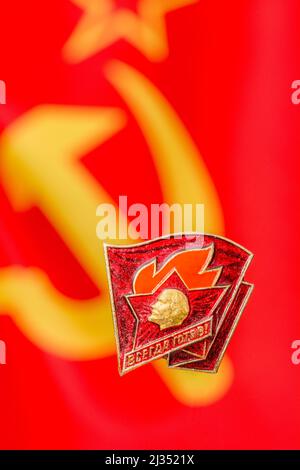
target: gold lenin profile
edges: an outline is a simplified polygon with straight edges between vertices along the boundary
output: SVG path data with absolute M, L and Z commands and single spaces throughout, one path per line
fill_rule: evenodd
M 187 297 L 180 291 L 176 289 L 166 289 L 161 293 L 156 301 L 152 306 L 152 312 L 148 320 L 159 325 L 161 330 L 175 326 L 181 325 L 188 315 L 189 313 L 189 305 Z

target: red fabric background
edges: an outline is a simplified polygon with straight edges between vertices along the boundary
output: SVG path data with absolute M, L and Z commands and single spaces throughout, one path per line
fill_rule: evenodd
M 300 5 L 298 0 L 206 0 L 166 15 L 171 54 L 165 62 L 152 64 L 123 40 L 80 64 L 70 66 L 62 60 L 61 49 L 82 13 L 68 0 L 36 1 L 11 0 L 0 3 L 0 78 L 6 81 L 8 88 L 8 104 L 0 109 L 0 122 L 2 129 L 27 110 L 41 103 L 115 106 L 124 105 L 101 71 L 108 58 L 119 58 L 131 64 L 150 78 L 169 99 L 189 129 L 203 156 L 219 193 L 225 217 L 226 236 L 242 244 L 256 254 L 246 278 L 255 284 L 255 290 L 229 349 L 235 370 L 234 383 L 223 399 L 208 407 L 187 407 L 177 402 L 150 366 L 146 366 L 121 379 L 118 374 L 115 357 L 87 362 L 66 361 L 41 351 L 20 332 L 8 316 L 0 316 L 0 336 L 8 345 L 7 365 L 0 368 L 0 448 L 178 448 L 235 449 L 246 448 L 299 448 L 300 394 L 300 368 L 291 364 L 291 342 L 300 336 L 299 298 L 299 198 L 300 110 L 290 102 L 290 88 L 292 81 L 300 78 Z M 0 266 L 16 263 L 43 268 L 60 291 L 74 298 L 91 298 L 97 290 L 41 212 L 35 208 L 23 213 L 14 213 L 4 190 L 0 187 Z M 83 162 L 115 199 L 120 194 L 128 194 L 130 201 L 149 203 L 161 201 L 161 191 L 149 152 L 135 121 L 132 117 L 126 130 L 83 158 Z M 119 148 L 125 149 L 129 164 L 125 163 Z M 160 400 L 154 405 L 152 399 L 154 390 Z M 147 186 L 142 177 L 147 173 Z

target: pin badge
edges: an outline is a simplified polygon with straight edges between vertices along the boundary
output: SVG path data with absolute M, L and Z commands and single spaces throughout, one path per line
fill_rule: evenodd
M 129 246 L 105 245 L 105 251 L 118 355 L 119 371 L 121 375 L 159 358 L 165 358 L 169 367 L 206 372 L 217 372 L 223 356 L 254 286 L 244 280 L 245 273 L 253 256 L 248 250 L 229 240 L 215 235 L 197 235 L 179 234 Z

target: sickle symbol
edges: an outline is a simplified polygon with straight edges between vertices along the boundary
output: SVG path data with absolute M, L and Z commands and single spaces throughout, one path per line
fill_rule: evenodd
M 39 206 L 88 273 L 105 289 L 106 282 L 102 260 L 99 264 L 101 248 L 95 234 L 96 221 L 94 215 L 97 205 L 102 202 L 107 202 L 109 197 L 76 159 L 125 126 L 124 114 L 118 110 L 54 106 L 40 106 L 22 116 L 8 128 L 1 140 L 0 145 L 2 155 L 1 168 L 3 183 L 13 202 L 22 209 L 33 203 Z M 80 360 L 103 357 L 114 352 L 114 342 L 109 302 L 106 295 L 87 301 L 76 301 L 66 297 L 54 288 L 48 278 L 40 270 L 11 267 L 0 270 L 0 310 L 10 313 L 21 330 L 39 347 L 60 356 Z M 138 122 L 152 153 L 166 202 L 189 203 L 204 203 L 206 210 L 206 230 L 218 234 L 223 230 L 222 212 L 214 186 L 194 143 L 170 104 L 148 80 L 129 66 L 119 62 L 113 62 L 107 70 L 107 76 L 125 100 Z M 225 393 L 232 380 L 232 367 L 227 358 L 217 376 L 201 376 L 197 374 L 167 369 L 158 362 L 155 367 L 177 398 L 187 403 L 204 404 L 215 401 Z M 82 219 L 87 221 L 83 229 Z

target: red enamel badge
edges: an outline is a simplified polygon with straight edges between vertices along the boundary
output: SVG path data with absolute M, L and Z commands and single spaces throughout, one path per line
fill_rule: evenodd
M 213 235 L 178 235 L 129 246 L 106 245 L 105 249 L 119 361 L 120 375 L 158 358 L 166 358 L 169 367 L 185 368 L 205 372 L 216 372 L 235 328 L 252 290 L 252 285 L 244 281 L 244 276 L 253 255 L 244 248 L 229 240 Z

